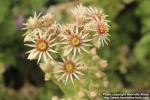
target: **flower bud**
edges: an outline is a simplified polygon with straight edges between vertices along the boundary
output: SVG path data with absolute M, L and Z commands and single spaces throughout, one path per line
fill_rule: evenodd
M 101 60 L 100 63 L 99 63 L 101 68 L 106 68 L 108 65 L 107 60 Z
M 92 55 L 96 55 L 97 51 L 96 52 L 96 48 L 92 48 L 90 52 L 91 52 Z
M 51 80 L 50 79 L 51 77 L 49 73 L 46 73 L 45 76 L 45 81 Z
M 79 91 L 78 96 L 79 94 L 79 98 L 81 98 L 85 97 L 85 92 L 81 91 Z
M 60 99 L 56 96 L 52 96 L 51 100 L 58 100 Z
M 47 73 L 52 71 L 53 70 L 53 66 L 52 65 L 48 63 L 49 64 L 44 63 L 40 63 L 40 67 L 43 72 Z
M 109 82 L 108 81 L 104 81 L 104 83 L 103 83 L 105 88 L 107 88 L 109 84 Z
M 96 90 L 94 90 L 90 92 L 90 97 L 95 98 L 97 95 L 98 94 Z
M 96 78 L 102 78 L 102 75 L 98 70 L 95 74 Z

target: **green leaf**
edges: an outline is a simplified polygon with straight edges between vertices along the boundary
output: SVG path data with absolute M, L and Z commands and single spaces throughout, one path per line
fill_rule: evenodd
M 139 4 L 137 9 L 137 13 L 139 16 L 146 17 L 146 16 L 149 17 L 150 15 L 149 7 L 150 3 L 150 0 L 138 0 L 138 4 Z
M 6 20 L 4 20 L 6 15 L 8 14 L 10 9 L 9 10 L 10 2 L 9 0 L 0 0 L 0 22 L 4 21 Z
M 13 40 L 16 39 L 15 34 L 16 29 L 15 24 L 15 20 L 12 18 L 8 18 L 4 19 L 8 21 L 3 22 L 2 26 L 0 28 L 2 35 L 1 33 L 0 40 L 0 44 L 7 44 Z
M 44 5 L 47 0 L 30 0 L 31 4 L 31 5 L 34 11 L 35 10 L 36 12 L 36 10 L 40 10 L 43 5 Z
M 142 37 L 142 38 L 137 44 L 134 50 L 135 55 L 137 59 L 142 65 L 146 66 L 150 66 L 150 61 L 149 63 L 150 59 L 150 53 L 149 55 L 150 48 L 149 43 L 150 45 L 150 34 L 147 34 Z

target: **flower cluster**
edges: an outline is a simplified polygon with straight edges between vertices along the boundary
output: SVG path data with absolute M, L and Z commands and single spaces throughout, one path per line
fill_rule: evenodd
M 82 55 L 85 54 L 90 54 L 89 50 L 90 51 L 92 48 L 99 47 L 97 48 L 104 46 L 105 44 L 108 45 L 109 38 L 108 37 L 110 36 L 108 32 L 110 27 L 108 23 L 110 22 L 105 18 L 107 17 L 100 8 L 100 10 L 96 9 L 98 8 L 90 7 L 85 7 L 81 5 L 79 5 L 71 11 L 74 18 L 74 22 L 64 25 L 59 24 L 54 18 L 55 18 L 53 14 L 49 13 L 45 15 L 39 14 L 37 16 L 36 12 L 33 17 L 30 17 L 24 25 L 26 27 L 22 28 L 26 31 L 24 35 L 23 34 L 24 38 L 25 45 L 31 48 L 32 49 L 26 52 L 28 55 L 27 59 L 28 59 L 32 60 L 37 59 L 37 63 L 40 63 L 40 67 L 45 73 L 45 78 L 46 80 L 53 79 L 57 79 L 58 81 L 62 80 L 66 85 L 69 79 L 72 84 L 74 84 L 74 79 L 80 80 L 83 75 L 84 77 L 85 73 L 85 69 L 89 68 L 88 63 L 87 63 L 82 59 Z

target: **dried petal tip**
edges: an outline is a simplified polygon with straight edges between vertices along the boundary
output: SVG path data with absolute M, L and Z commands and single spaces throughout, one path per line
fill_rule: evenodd
M 96 21 L 101 21 L 99 20 L 104 19 L 108 16 L 106 15 L 105 15 L 102 9 L 98 9 L 95 7 L 90 7 L 86 9 L 88 10 L 88 11 L 86 15 L 88 15 L 86 16 L 90 18 L 88 19 L 94 19 Z
M 75 8 L 72 10 L 72 12 L 75 18 L 78 25 L 84 25 L 86 22 L 87 21 L 86 16 L 86 8 L 81 4 L 79 5 Z
M 41 17 L 41 20 L 42 26 L 46 27 L 50 27 L 54 22 L 54 17 L 51 13 L 47 13 L 47 14 Z

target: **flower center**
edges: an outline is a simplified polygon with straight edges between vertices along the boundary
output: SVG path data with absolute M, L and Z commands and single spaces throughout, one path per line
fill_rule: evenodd
M 36 46 L 37 50 L 42 51 L 46 51 L 48 47 L 48 42 L 45 40 L 38 40 L 36 44 Z
M 72 36 L 70 40 L 71 41 L 69 41 L 72 46 L 76 47 L 80 46 L 81 42 L 81 39 L 77 36 Z
M 101 35 L 105 35 L 107 33 L 106 30 L 106 25 L 101 23 L 102 24 L 98 24 L 98 28 L 97 26 L 99 34 Z
M 73 73 L 75 70 L 75 64 L 73 62 L 69 61 L 68 62 L 64 64 L 64 70 L 68 73 Z

